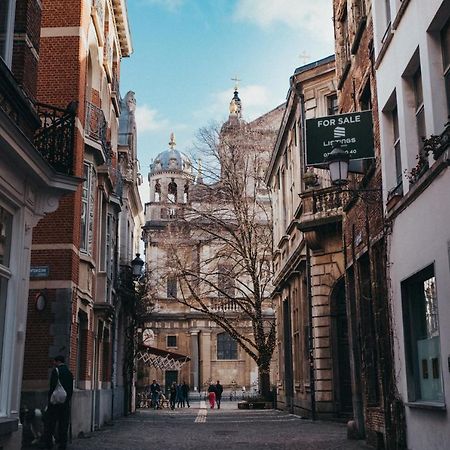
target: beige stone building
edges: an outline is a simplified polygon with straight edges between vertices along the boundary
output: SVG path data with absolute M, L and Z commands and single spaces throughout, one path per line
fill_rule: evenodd
M 254 361 L 229 334 L 204 313 L 179 302 L 183 287 L 168 267 L 167 243 L 177 239 L 180 245 L 190 249 L 189 265 L 194 260 L 200 267 L 207 267 L 219 251 L 218 247 L 193 235 L 186 227 L 174 234 L 173 227 L 179 218 L 193 208 L 211 208 L 211 199 L 202 194 L 210 183 L 206 167 L 203 176 L 201 166 L 194 171 L 192 159 L 177 149 L 172 134 L 168 149 L 159 154 L 155 159 L 149 175 L 150 191 L 150 200 L 145 206 L 145 217 L 146 223 L 144 227 L 145 257 L 150 280 L 150 289 L 157 290 L 154 308 L 143 328 L 143 332 L 147 337 L 146 344 L 176 358 L 180 355 L 188 356 L 191 360 L 180 367 L 157 368 L 140 365 L 138 369 L 138 382 L 141 386 L 149 384 L 155 377 L 165 390 L 173 381 L 189 383 L 192 392 L 205 390 L 210 382 L 220 380 L 226 391 L 255 391 L 258 386 L 258 368 Z M 230 105 L 230 117 L 221 130 L 221 137 L 232 129 L 238 132 L 241 125 L 256 130 L 261 139 L 255 147 L 266 155 L 266 164 L 281 120 L 282 108 L 278 108 L 248 124 L 241 119 L 241 104 L 236 90 Z M 219 281 L 214 293 L 203 286 L 199 286 L 213 311 L 221 310 L 227 317 L 238 317 L 240 313 L 239 305 L 232 301 L 224 302 L 220 295 L 220 290 L 233 289 L 225 280 L 223 286 L 220 281 L 222 266 L 213 269 Z M 243 321 L 244 334 L 252 334 L 251 323 Z M 264 313 L 268 318 L 273 317 L 273 310 L 267 307 Z M 261 196 L 267 196 L 267 190 L 261 186 Z
M 351 383 L 348 350 L 344 283 L 343 278 L 344 262 L 341 233 L 343 194 L 331 186 L 328 171 L 320 168 L 306 169 L 304 140 L 306 119 L 320 117 L 337 113 L 337 104 L 334 55 L 296 69 L 291 79 L 286 108 L 266 179 L 274 200 L 274 285 L 273 298 L 276 304 L 279 369 L 277 376 L 278 405 L 287 410 L 306 416 L 317 416 L 327 417 L 351 413 Z

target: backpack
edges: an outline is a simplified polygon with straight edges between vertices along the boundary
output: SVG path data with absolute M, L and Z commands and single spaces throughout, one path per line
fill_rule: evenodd
M 61 385 L 59 377 L 59 372 L 58 368 L 55 368 L 56 371 L 58 376 L 57 384 L 51 395 L 50 399 L 50 403 L 54 405 L 62 404 L 66 401 L 67 395 L 67 393 L 63 386 Z

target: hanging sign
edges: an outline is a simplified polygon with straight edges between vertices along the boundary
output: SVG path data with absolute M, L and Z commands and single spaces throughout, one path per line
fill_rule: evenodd
M 306 166 L 323 166 L 326 156 L 338 145 L 349 154 L 351 160 L 374 158 L 372 111 L 363 111 L 359 112 L 344 114 L 311 119 L 306 119 Z

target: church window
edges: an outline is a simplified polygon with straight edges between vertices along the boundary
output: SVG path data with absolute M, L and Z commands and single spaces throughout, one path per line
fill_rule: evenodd
M 167 338 L 167 347 L 177 347 L 177 336 L 175 335 L 168 335 Z
M 217 335 L 217 359 L 222 360 L 234 360 L 238 359 L 238 353 L 237 342 L 232 338 L 230 334 L 224 332 Z
M 231 268 L 226 265 L 218 265 L 218 287 L 219 293 L 218 291 L 219 296 L 225 296 L 231 298 L 235 297 L 235 282 L 234 275 Z
M 189 185 L 187 181 L 184 186 L 184 189 L 183 202 L 186 203 L 188 202 L 189 192 Z
M 172 178 L 171 181 L 168 186 L 168 198 L 169 202 L 177 203 L 177 185 L 175 182 L 174 178 Z
M 156 181 L 154 189 L 154 202 L 160 202 L 161 200 L 161 186 L 158 179 Z
M 167 297 L 170 298 L 176 298 L 177 296 L 177 281 L 176 277 L 172 276 L 169 276 L 167 279 Z

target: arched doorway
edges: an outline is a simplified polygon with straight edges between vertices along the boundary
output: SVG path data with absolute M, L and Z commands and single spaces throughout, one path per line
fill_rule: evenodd
M 331 304 L 333 320 L 333 350 L 334 382 L 336 409 L 338 415 L 346 416 L 352 413 L 352 394 L 349 344 L 348 327 L 344 278 L 343 277 L 338 280 L 333 289 L 331 295 Z

